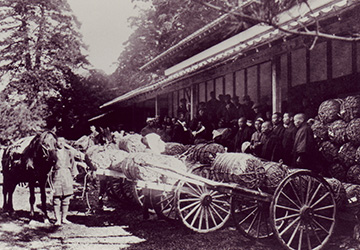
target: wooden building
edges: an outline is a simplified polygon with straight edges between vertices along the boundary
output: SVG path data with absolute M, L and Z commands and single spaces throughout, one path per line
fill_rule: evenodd
M 123 123 L 127 130 L 138 130 L 144 126 L 146 117 L 155 115 L 175 117 L 180 99 L 185 98 L 191 107 L 191 118 L 196 114 L 198 104 L 209 100 L 211 90 L 217 95 L 221 94 L 239 95 L 241 103 L 243 95 L 249 95 L 254 102 L 259 102 L 263 97 L 267 97 L 273 111 L 301 111 L 308 109 L 316 112 L 319 105 L 325 99 L 344 96 L 360 92 L 360 42 L 318 38 L 314 47 L 310 49 L 313 44 L 314 37 L 285 33 L 264 24 L 247 25 L 229 36 L 225 35 L 232 24 L 229 22 L 230 14 L 225 14 L 167 50 L 143 66 L 141 70 L 151 71 L 155 68 L 165 68 L 163 78 L 157 82 L 133 90 L 101 106 L 107 114 L 102 116 L 98 123 Z M 305 6 L 293 8 L 279 15 L 279 26 L 285 29 L 298 30 L 314 25 L 314 18 L 318 19 L 323 32 L 344 36 L 351 34 L 360 33 L 360 1 L 348 0 L 308 0 L 311 9 Z

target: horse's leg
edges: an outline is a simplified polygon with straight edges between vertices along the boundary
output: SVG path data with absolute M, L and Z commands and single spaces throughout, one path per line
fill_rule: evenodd
M 7 209 L 11 214 L 14 210 L 13 208 L 13 204 L 12 200 L 13 194 L 17 184 L 14 180 L 13 182 L 8 183 L 7 196 Z
M 29 200 L 30 204 L 30 217 L 34 217 L 34 211 L 35 195 L 35 183 L 32 181 L 30 181 L 29 184 L 30 196 Z
M 42 207 L 41 207 L 44 219 L 45 224 L 46 223 L 49 222 L 47 213 L 46 204 L 46 181 L 40 181 L 40 189 L 41 197 Z
M 3 193 L 3 210 L 5 213 L 8 209 L 8 187 L 9 189 L 8 184 L 9 186 L 7 179 L 9 177 L 5 176 L 3 178 L 3 191 L 2 189 Z

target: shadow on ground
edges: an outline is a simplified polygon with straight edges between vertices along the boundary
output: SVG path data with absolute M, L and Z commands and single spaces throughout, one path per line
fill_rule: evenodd
M 159 250 L 198 249 L 203 250 L 214 249 L 219 250 L 223 249 L 232 250 L 268 250 L 281 249 L 276 239 L 270 239 L 263 241 L 256 241 L 248 239 L 235 230 L 232 220 L 222 229 L 206 234 L 195 233 L 184 226 L 180 221 L 170 222 L 162 220 L 158 220 L 155 214 L 151 215 L 149 220 L 143 220 L 141 208 L 135 205 L 112 200 L 106 201 L 104 210 L 98 210 L 94 213 L 87 213 L 87 206 L 84 200 L 78 198 L 71 201 L 71 210 L 68 218 L 73 224 L 59 227 L 44 223 L 38 209 L 34 218 L 30 219 L 27 209 L 28 205 L 28 194 L 26 190 L 20 189 L 17 194 L 18 207 L 16 213 L 11 216 L 5 213 L 0 213 L 0 249 L 4 250 L 23 249 L 100 249 L 127 249 L 131 250 L 154 249 Z M 339 220 L 334 236 L 326 249 L 360 249 L 360 243 L 352 239 L 353 222 Z M 52 211 L 52 206 L 48 204 L 50 222 L 54 220 L 54 215 Z

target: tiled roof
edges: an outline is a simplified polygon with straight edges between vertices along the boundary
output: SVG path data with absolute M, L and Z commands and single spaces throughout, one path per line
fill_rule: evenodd
M 281 38 L 290 35 L 279 30 L 267 25 L 258 24 L 230 38 L 223 42 L 231 42 L 230 39 L 236 41 L 221 51 L 181 69 L 153 84 L 137 88 L 102 105 L 101 108 L 111 105 L 115 103 L 124 101 L 137 96 L 141 94 L 156 90 L 158 88 L 167 86 L 179 79 L 183 77 L 211 66 L 217 63 L 226 61 L 228 59 L 264 44 Z M 307 2 L 312 4 L 312 11 L 307 11 L 304 15 L 300 16 L 300 21 L 305 25 L 309 25 L 314 22 L 312 17 L 320 18 L 326 18 L 340 10 L 345 9 L 350 6 L 355 5 L 360 3 L 360 1 L 356 0 L 311 0 Z M 302 27 L 296 20 L 298 20 L 299 16 L 294 16 L 291 10 L 279 15 L 279 26 L 284 29 L 296 30 Z

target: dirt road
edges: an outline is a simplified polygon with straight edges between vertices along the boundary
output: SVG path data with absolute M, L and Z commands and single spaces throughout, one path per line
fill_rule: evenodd
M 132 250 L 145 249 L 189 249 L 194 250 L 200 249 L 209 250 L 214 249 L 219 250 L 223 249 L 254 250 L 271 250 L 281 248 L 275 239 L 257 242 L 250 240 L 241 235 L 234 228 L 231 222 L 222 229 L 215 232 L 204 234 L 194 233 L 186 228 L 180 223 L 171 223 L 159 220 L 153 215 L 147 220 L 143 220 L 141 209 L 117 203 L 108 202 L 105 211 L 90 215 L 85 215 L 85 204 L 79 200 L 72 200 L 71 213 L 68 217 L 72 224 L 59 227 L 41 222 L 38 215 L 33 220 L 29 219 L 28 189 L 21 187 L 17 187 L 14 197 L 14 207 L 17 212 L 11 217 L 5 214 L 0 214 L 0 249 L 4 250 L 23 249 L 87 249 L 105 250 L 110 249 L 128 249 Z M 351 238 L 351 222 L 340 223 L 336 234 L 326 249 L 360 249 L 360 244 Z M 49 203 L 49 219 L 55 219 Z M 39 196 L 37 192 L 36 197 L 39 205 Z M 40 211 L 37 206 L 36 211 Z

